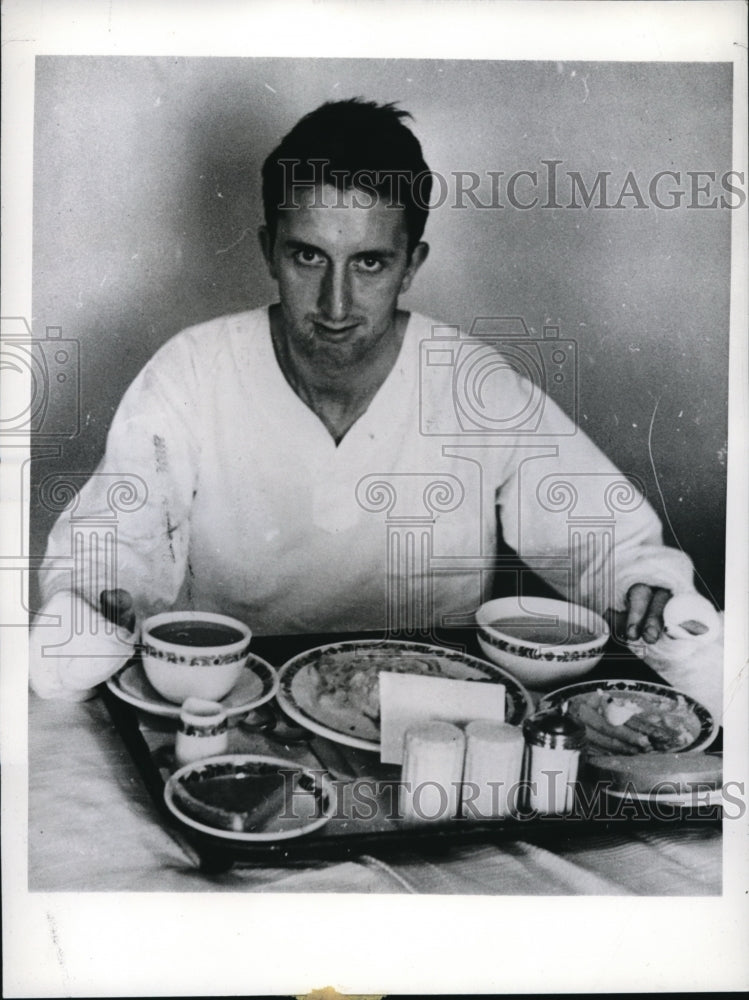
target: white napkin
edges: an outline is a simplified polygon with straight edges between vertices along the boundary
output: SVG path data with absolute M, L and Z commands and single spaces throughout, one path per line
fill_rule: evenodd
M 690 606 L 681 603 L 681 597 L 674 597 L 663 610 L 666 629 L 656 643 L 650 644 L 640 640 L 628 644 L 631 650 L 670 684 L 702 703 L 720 724 L 723 713 L 723 617 L 703 598 L 695 594 L 690 596 Z M 705 624 L 707 632 L 694 636 L 680 626 L 682 621 L 690 619 Z
M 380 682 L 381 762 L 402 765 L 404 734 L 409 727 L 422 722 L 439 721 L 463 724 L 476 720 L 504 721 L 505 707 L 505 687 L 500 684 L 461 680 L 412 674 L 384 672 L 379 674 Z

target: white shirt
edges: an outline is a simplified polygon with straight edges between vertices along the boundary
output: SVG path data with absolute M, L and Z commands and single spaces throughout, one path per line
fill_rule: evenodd
M 367 409 L 337 446 L 322 422 L 290 388 L 275 358 L 266 308 L 210 321 L 177 334 L 159 350 L 126 392 L 109 432 L 105 457 L 70 509 L 61 515 L 50 536 L 46 557 L 58 562 L 42 574 L 43 597 L 60 602 L 72 589 L 96 609 L 101 588 L 118 586 L 132 593 L 139 617 L 173 607 L 218 611 L 243 619 L 257 635 L 428 626 L 470 621 L 473 610 L 487 597 L 496 542 L 496 509 L 507 545 L 565 596 L 595 608 L 623 607 L 627 588 L 638 581 L 684 593 L 693 589 L 691 563 L 681 552 L 662 546 L 660 523 L 649 505 L 560 408 L 500 361 L 487 367 L 486 346 L 442 338 L 445 328 L 422 316 L 411 315 L 397 361 Z M 31 669 L 36 689 L 66 687 L 64 660 L 57 657 L 57 668 Z M 78 689 L 96 684 L 90 667 L 68 673 L 67 686 Z M 74 569 L 61 565 L 77 548 L 91 550 L 90 534 L 97 535 L 98 557 L 73 559 Z M 481 396 L 483 376 L 495 402 L 489 413 Z M 101 531 L 109 530 L 112 543 L 106 553 Z

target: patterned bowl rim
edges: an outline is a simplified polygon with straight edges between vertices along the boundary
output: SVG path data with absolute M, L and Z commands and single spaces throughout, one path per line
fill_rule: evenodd
M 177 666 L 196 667 L 223 666 L 240 663 L 246 659 L 250 651 L 250 644 L 248 640 L 244 647 L 233 652 L 223 653 L 219 652 L 222 647 L 204 647 L 207 651 L 203 653 L 196 653 L 192 656 L 171 650 L 163 650 L 150 646 L 147 642 L 139 644 L 145 672 L 154 664 L 150 661 L 154 660 L 173 664 Z M 175 647 L 182 650 L 188 647 Z
M 525 598 L 529 606 L 526 610 L 531 612 L 533 603 L 541 603 L 559 608 L 559 618 L 569 620 L 569 611 L 576 608 L 595 625 L 600 627 L 594 639 L 584 642 L 561 645 L 554 643 L 543 643 L 508 635 L 490 624 L 481 620 L 482 615 L 487 613 L 484 609 L 506 602 L 510 604 L 518 599 L 512 598 L 497 598 L 479 605 L 474 615 L 480 636 L 492 646 L 512 652 L 513 648 L 521 650 L 544 650 L 548 653 L 555 651 L 554 655 L 566 660 L 569 653 L 575 651 L 595 655 L 604 649 L 610 638 L 610 630 L 603 617 L 591 609 L 561 599 L 547 598 Z M 562 613 L 564 609 L 569 610 L 566 616 Z
M 169 661 L 193 666 L 210 665 L 217 659 L 224 663 L 229 663 L 246 655 L 252 638 L 252 631 L 244 622 L 230 616 L 214 612 L 190 611 L 164 611 L 148 617 L 142 622 L 140 647 L 144 655 L 151 655 L 159 659 L 167 659 L 169 654 L 178 658 Z M 201 647 L 185 645 L 154 637 L 150 630 L 163 624 L 170 624 L 181 621 L 205 621 L 228 626 L 241 633 L 241 638 L 233 642 L 214 646 Z

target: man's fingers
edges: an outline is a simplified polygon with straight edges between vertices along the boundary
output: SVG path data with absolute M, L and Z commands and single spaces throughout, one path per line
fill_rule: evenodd
M 625 639 L 626 635 L 626 625 L 627 611 L 617 611 L 610 608 L 603 615 L 604 619 L 608 625 L 612 636 L 619 640 Z
M 638 639 L 641 634 L 643 622 L 651 602 L 652 590 L 648 585 L 638 583 L 629 588 L 627 596 L 626 638 L 630 641 Z
M 135 630 L 136 617 L 134 612 L 132 596 L 127 590 L 118 588 L 114 589 L 104 590 L 100 594 L 100 608 L 102 615 L 115 625 L 126 628 L 130 633 Z
M 655 588 L 653 592 L 649 607 L 643 623 L 642 636 L 645 642 L 651 644 L 657 641 L 663 629 L 663 611 L 671 596 L 671 592 L 662 588 Z
M 652 588 L 645 584 L 637 583 L 630 588 L 627 595 L 626 637 L 628 641 L 634 641 L 641 637 L 648 643 L 654 643 L 659 638 L 663 628 L 663 610 L 672 596 L 670 591 L 664 588 Z

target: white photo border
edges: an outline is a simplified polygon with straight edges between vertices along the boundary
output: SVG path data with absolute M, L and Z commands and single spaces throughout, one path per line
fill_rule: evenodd
M 2 707 L 4 996 L 184 995 L 295 994 L 330 985 L 345 993 L 407 993 L 602 992 L 741 989 L 748 985 L 749 878 L 745 821 L 724 824 L 724 895 L 710 899 L 302 896 L 223 894 L 30 894 L 27 890 L 26 653 L 23 629 L 3 635 Z M 31 316 L 31 230 L 34 56 L 47 54 L 389 57 L 733 62 L 734 69 L 734 170 L 747 171 L 747 38 L 743 2 L 692 3 L 434 2 L 256 2 L 140 0 L 7 0 L 3 5 L 3 315 Z M 727 597 L 727 663 L 745 662 L 747 577 L 747 205 L 733 213 Z M 749 749 L 747 671 L 732 680 L 724 724 L 739 735 L 725 750 L 726 771 L 745 775 Z M 22 520 L 15 515 L 22 497 L 3 491 L 2 550 Z M 14 482 L 11 464 L 3 487 Z

